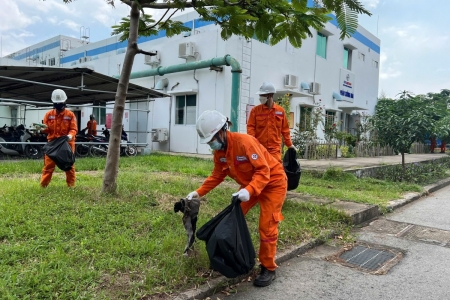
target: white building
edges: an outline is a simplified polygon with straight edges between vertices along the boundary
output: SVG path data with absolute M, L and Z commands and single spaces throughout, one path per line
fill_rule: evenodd
M 246 116 L 251 107 L 258 104 L 258 97 L 254 95 L 264 81 L 272 82 L 277 89 L 276 97 L 291 93 L 291 118 L 295 124 L 302 122 L 301 115 L 318 104 L 325 105 L 326 114 L 343 121 L 342 130 L 352 130 L 357 112 L 365 110 L 372 115 L 377 101 L 380 53 L 380 40 L 360 26 L 353 36 L 342 41 L 339 37 L 340 31 L 335 20 L 330 21 L 321 32 L 313 32 L 314 37 L 304 40 L 301 49 L 294 49 L 286 39 L 275 46 L 235 36 L 226 41 L 221 39 L 219 26 L 201 20 L 196 12 L 190 12 L 176 18 L 193 30 L 168 39 L 162 31 L 156 36 L 139 38 L 139 47 L 147 51 L 157 51 L 158 55 L 151 57 L 136 55 L 132 74 L 158 73 L 156 69 L 225 57 L 229 55 L 239 63 L 241 68 L 239 98 L 232 108 L 232 72 L 229 66 L 199 69 L 133 79 L 131 82 L 148 88 L 161 89 L 172 96 L 153 101 L 128 104 L 128 108 L 141 108 L 150 112 L 129 111 L 124 118 L 125 128 L 137 142 L 148 142 L 152 150 L 195 153 L 209 153 L 209 146 L 199 144 L 194 122 L 203 111 L 215 109 L 228 116 L 236 116 L 237 123 L 233 127 L 233 131 L 246 132 Z M 59 65 L 66 68 L 88 67 L 106 75 L 116 76 L 120 73 L 126 49 L 126 42 L 118 42 L 118 37 L 114 36 L 104 40 L 87 44 L 80 40 L 70 43 L 75 46 L 59 55 Z M 152 142 L 152 131 L 159 128 L 167 129 L 168 141 Z M 106 120 L 104 115 L 113 111 L 108 108 L 96 111 L 98 121 Z M 86 123 L 92 108 L 86 106 L 81 124 Z M 13 58 L 27 59 L 23 53 L 19 55 L 13 54 Z M 60 45 L 53 49 L 58 52 L 63 42 L 60 37 Z

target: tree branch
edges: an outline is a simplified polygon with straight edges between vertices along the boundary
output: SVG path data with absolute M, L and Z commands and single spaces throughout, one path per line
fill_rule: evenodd
M 157 51 L 155 52 L 148 52 L 143 50 L 139 48 L 137 48 L 137 53 L 142 54 L 153 56 L 156 56 L 157 55 Z
M 131 5 L 133 1 L 129 0 L 120 0 L 121 2 L 129 6 L 131 6 Z
M 167 9 L 163 16 L 160 19 L 160 20 L 153 25 L 149 27 L 146 27 L 146 30 L 151 29 L 158 25 L 170 10 L 171 9 Z M 171 18 L 173 14 L 169 17 L 169 19 Z M 176 9 L 175 13 L 177 11 Z
M 170 9 L 177 8 L 172 5 L 174 4 L 168 3 L 143 3 L 142 2 L 141 7 L 145 8 L 164 9 Z M 184 7 L 187 8 L 191 8 L 195 7 L 193 3 L 191 2 L 186 2 Z M 124 0 L 127 1 L 129 0 Z

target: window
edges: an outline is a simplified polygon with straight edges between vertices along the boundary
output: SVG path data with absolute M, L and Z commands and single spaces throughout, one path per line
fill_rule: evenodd
M 322 33 L 318 32 L 317 41 L 317 45 L 316 54 L 324 58 L 326 58 L 327 39 L 327 36 L 323 35 Z
M 97 103 L 93 105 L 97 106 L 93 108 L 93 114 L 95 117 L 98 124 L 105 124 L 106 122 L 106 103 Z
M 39 63 L 42 65 L 46 65 L 46 60 L 44 60 Z
M 326 111 L 325 120 L 325 128 L 329 128 L 332 127 L 333 123 L 334 125 L 335 123 L 336 112 L 332 111 Z
M 374 60 L 373 61 L 372 65 L 376 68 L 378 68 L 378 62 Z
M 362 61 L 365 61 L 365 54 L 364 54 L 360 52 L 359 51 L 358 57 L 359 55 L 359 59 Z
M 196 95 L 185 95 L 181 96 L 176 96 L 175 124 L 186 125 L 194 125 L 196 122 Z
M 49 58 L 49 66 L 53 66 L 57 63 L 55 63 L 55 58 L 51 58 L 50 60 Z
M 352 54 L 352 50 L 345 47 L 344 48 L 343 66 L 346 69 L 351 70 Z
M 308 107 L 300 106 L 300 117 L 299 130 L 302 131 L 310 130 L 312 125 L 311 123 L 312 113 L 312 107 Z

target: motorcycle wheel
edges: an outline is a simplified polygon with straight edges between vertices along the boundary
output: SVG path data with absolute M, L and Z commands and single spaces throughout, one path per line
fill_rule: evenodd
M 136 147 L 131 145 L 132 146 L 128 145 L 125 149 L 124 151 L 126 155 L 127 156 L 131 157 L 132 156 L 136 156 L 137 154 L 137 149 Z
M 24 149 L 25 154 L 27 158 L 32 159 L 39 159 L 43 157 L 43 154 L 42 147 L 38 145 L 26 145 Z
M 89 155 L 93 157 L 99 157 L 106 156 L 107 152 L 107 148 L 102 145 L 93 145 L 89 147 Z
M 75 154 L 79 157 L 86 157 L 88 156 L 90 151 L 90 147 L 88 145 L 84 144 L 77 144 L 75 150 Z

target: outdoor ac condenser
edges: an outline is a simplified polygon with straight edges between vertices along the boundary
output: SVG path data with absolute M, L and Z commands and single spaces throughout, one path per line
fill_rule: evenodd
M 298 77 L 294 75 L 290 74 L 286 75 L 285 74 L 284 82 L 284 86 L 286 87 L 293 88 L 297 88 L 298 86 Z
M 152 142 L 164 142 L 168 141 L 168 129 L 166 128 L 154 128 L 153 131 L 154 131 L 152 135 Z
M 315 95 L 319 95 L 320 93 L 320 83 L 314 82 L 313 81 L 310 85 L 309 93 Z
M 182 58 L 195 57 L 195 43 L 191 42 L 187 42 L 183 43 L 180 43 L 179 46 L 179 57 Z
M 144 63 L 147 65 L 156 66 L 160 64 L 160 56 L 158 51 L 154 50 L 148 52 L 153 52 L 157 54 L 155 55 L 145 55 L 145 59 Z

